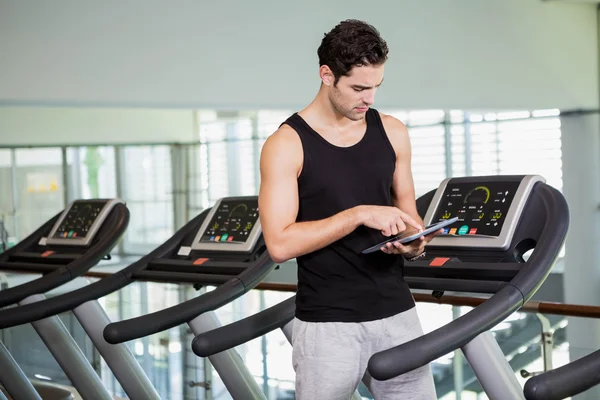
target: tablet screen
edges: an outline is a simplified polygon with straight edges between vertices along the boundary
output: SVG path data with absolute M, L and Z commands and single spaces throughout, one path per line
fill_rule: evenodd
M 432 233 L 452 224 L 453 223 L 458 220 L 457 216 L 452 218 L 429 225 L 421 231 L 419 231 L 413 227 L 407 227 L 407 229 L 400 234 L 393 237 L 369 248 L 362 251 L 362 253 L 365 254 L 371 253 L 379 250 L 386 244 L 390 242 L 395 242 L 399 241 L 401 243 L 406 244 L 422 236 Z

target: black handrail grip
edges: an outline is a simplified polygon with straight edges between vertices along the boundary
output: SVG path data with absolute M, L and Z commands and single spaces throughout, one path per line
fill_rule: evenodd
M 123 204 L 117 204 L 111 211 L 110 217 L 115 218 L 112 230 L 113 234 L 102 237 L 85 253 L 81 257 L 66 265 L 59 270 L 45 275 L 41 277 L 20 285 L 0 291 L 0 307 L 2 307 L 19 302 L 29 296 L 35 294 L 44 293 L 68 282 L 78 276 L 82 275 L 99 262 L 102 258 L 114 245 L 119 239 L 125 231 L 129 222 L 129 209 Z M 8 263 L 15 265 L 21 265 L 18 263 Z
M 236 278 L 232 278 L 215 290 L 205 293 L 198 297 L 187 301 L 176 306 L 164 309 L 153 313 L 130 319 L 109 324 L 105 328 L 103 334 L 106 341 L 112 344 L 116 344 L 151 335 L 160 332 L 189 321 L 204 312 L 213 310 L 230 302 L 232 298 L 234 299 L 240 296 L 245 292 L 243 284 Z
M 234 278 L 234 276 L 217 274 L 199 274 L 179 272 L 143 270 L 133 274 L 132 278 L 138 281 L 153 281 L 179 283 L 192 283 L 206 285 L 220 285 Z
M 205 312 L 212 311 L 236 299 L 254 287 L 245 285 L 240 278 L 241 277 L 234 277 L 215 289 L 195 298 L 171 307 L 149 314 L 127 320 L 111 323 L 104 330 L 104 336 L 106 341 L 112 344 L 120 343 L 156 333 L 188 322 Z M 268 253 L 264 252 L 244 273 L 257 274 L 264 277 L 273 269 L 274 265 Z
M 30 262 L 34 263 L 43 262 L 56 263 L 63 262 L 70 262 L 80 257 L 80 254 L 66 253 L 55 253 L 48 256 L 44 256 L 40 253 L 32 252 L 18 252 L 13 254 L 9 257 L 10 263 L 19 262 Z
M 30 271 L 30 272 L 43 274 L 54 271 L 59 270 L 66 270 L 66 266 L 58 264 L 36 263 L 27 263 L 23 262 L 15 263 L 3 261 L 0 261 L 0 269 L 4 271 L 13 271 L 17 272 L 22 271 Z
M 153 260 L 150 264 L 155 267 L 163 267 L 167 269 L 172 266 L 176 266 L 180 265 L 187 266 L 195 266 L 200 272 L 204 266 L 217 267 L 225 267 L 242 269 L 246 269 L 250 263 L 249 262 L 231 261 L 225 261 L 210 259 L 210 258 L 202 264 L 198 265 L 194 265 L 192 260 L 163 259 L 159 259 Z
M 524 388 L 524 395 L 527 400 L 559 400 L 579 394 L 600 383 L 600 349 L 592 353 L 560 367 L 533 377 L 526 381 Z
M 448 291 L 466 291 L 476 293 L 496 293 L 504 287 L 508 283 L 501 281 L 487 281 L 444 278 L 431 278 L 411 277 L 409 276 L 404 278 L 411 289 L 437 290 L 441 287 Z
M 171 239 L 161 245 L 147 255 L 141 258 L 124 269 L 116 273 L 77 290 L 38 302 L 8 309 L 0 310 L 0 327 L 5 328 L 35 321 L 70 310 L 88 301 L 97 299 L 114 292 L 126 286 L 132 282 L 132 277 L 134 273 L 146 267 L 149 261 L 157 257 L 162 257 L 175 251 L 182 239 L 192 231 L 197 226 L 191 222 L 204 218 L 209 210 L 205 210 L 173 235 Z
M 63 211 L 61 211 L 29 235 L 19 242 L 2 253 L 0 253 L 0 262 L 6 261 L 11 255 L 22 251 L 30 247 L 35 243 L 39 242 L 40 238 L 42 238 L 45 233 L 49 232 L 58 219 L 61 215 Z
M 220 352 L 237 346 L 264 335 L 278 328 L 282 327 L 293 319 L 295 314 L 295 296 L 294 296 L 276 305 L 244 319 L 232 323 L 204 333 L 196 336 L 192 343 L 192 348 L 195 354 L 202 357 L 207 357 Z
M 555 189 L 543 183 L 537 183 L 532 191 L 538 191 L 547 215 L 566 215 L 565 219 L 547 218 L 536 248 L 516 276 L 496 294 L 468 313 L 440 328 L 411 341 L 378 353 L 372 356 L 368 364 L 368 370 L 375 379 L 386 380 L 417 368 L 461 347 L 481 333 L 490 329 L 522 306 L 538 288 L 549 273 L 557 257 L 568 230 L 568 206 L 563 196 Z
M 215 263 L 207 262 L 201 265 L 194 265 L 190 260 L 169 260 L 169 262 L 165 262 L 164 260 L 153 260 L 148 264 L 147 271 L 170 271 L 195 274 L 208 274 L 229 275 L 230 277 L 237 276 L 247 268 L 248 268 L 248 263 L 244 266 L 220 265 L 215 265 Z
M 368 369 L 372 377 L 379 380 L 386 380 L 407 372 L 411 371 L 459 348 L 466 344 L 479 334 L 488 330 L 502 321 L 509 315 L 520 308 L 524 297 L 519 290 L 512 286 L 507 285 L 496 294 L 485 302 L 468 313 L 433 331 L 403 344 L 375 354 L 370 359 L 368 363 Z
M 127 285 L 131 281 L 120 272 L 118 272 L 102 280 L 102 285 L 97 285 L 100 281 L 65 294 L 54 297 L 41 301 L 17 307 L 12 307 L 1 311 L 0 316 L 0 329 L 4 329 L 40 320 L 72 309 L 88 301 L 97 299 L 115 291 Z

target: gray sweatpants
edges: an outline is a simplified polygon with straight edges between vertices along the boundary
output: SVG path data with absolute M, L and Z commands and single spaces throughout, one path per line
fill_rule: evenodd
M 326 322 L 315 323 L 302 321 L 295 318 L 293 324 L 292 342 L 293 348 L 293 366 L 296 373 L 296 400 L 349 400 L 362 379 L 376 400 L 433 400 L 437 398 L 430 366 L 426 365 L 410 372 L 386 381 L 379 381 L 372 378 L 366 370 L 369 357 L 375 353 L 403 343 L 423 335 L 422 329 L 415 307 L 405 312 L 383 319 L 358 323 Z

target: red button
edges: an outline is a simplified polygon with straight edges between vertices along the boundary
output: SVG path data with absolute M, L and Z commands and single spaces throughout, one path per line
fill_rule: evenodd
M 442 266 L 451 258 L 443 257 L 436 257 L 431 261 L 429 265 L 432 266 L 437 267 Z

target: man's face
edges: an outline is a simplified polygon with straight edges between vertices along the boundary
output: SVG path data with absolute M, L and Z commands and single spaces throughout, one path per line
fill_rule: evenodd
M 369 107 L 374 104 L 376 91 L 383 81 L 384 71 L 384 64 L 375 66 L 364 66 L 352 68 L 349 75 L 340 77 L 336 85 L 329 86 L 329 100 L 336 111 L 345 117 L 354 121 L 358 121 L 364 118 Z

